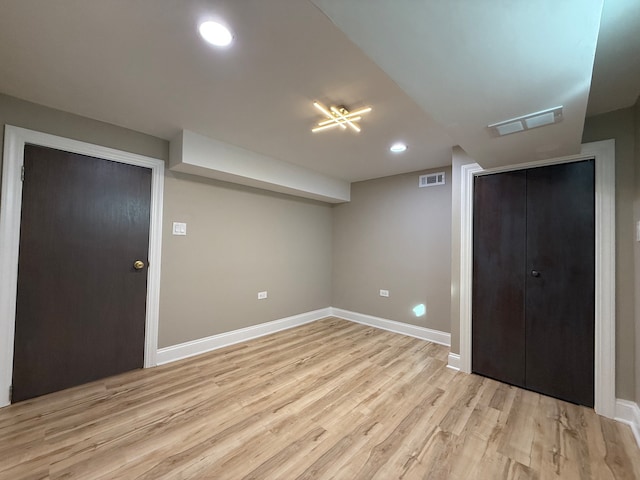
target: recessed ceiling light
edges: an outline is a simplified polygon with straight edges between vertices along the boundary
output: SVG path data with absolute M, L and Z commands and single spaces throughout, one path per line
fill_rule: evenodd
M 406 144 L 400 142 L 396 142 L 398 143 L 394 143 L 390 148 L 390 151 L 394 153 L 400 153 L 406 151 L 408 147 L 407 146 Z
M 233 37 L 229 29 L 223 25 L 219 23 L 211 21 L 205 21 L 199 25 L 199 31 L 202 37 L 209 43 L 213 45 L 222 47 L 230 45 L 233 39 Z

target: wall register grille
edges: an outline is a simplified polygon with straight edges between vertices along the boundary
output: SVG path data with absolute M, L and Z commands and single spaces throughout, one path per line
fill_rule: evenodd
M 424 187 L 428 187 L 440 185 L 445 185 L 445 172 L 439 172 L 437 173 L 421 175 L 419 177 L 419 186 L 420 188 Z

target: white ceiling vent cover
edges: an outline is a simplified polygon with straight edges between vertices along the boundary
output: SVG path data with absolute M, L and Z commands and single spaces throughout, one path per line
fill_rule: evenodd
M 427 174 L 419 176 L 419 186 L 420 188 L 424 187 L 428 187 L 440 185 L 445 185 L 445 172 L 437 172 L 439 173 Z

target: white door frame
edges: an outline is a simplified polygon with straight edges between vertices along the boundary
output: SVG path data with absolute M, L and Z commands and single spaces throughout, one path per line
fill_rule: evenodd
M 492 169 L 484 170 L 477 164 L 463 165 L 461 177 L 461 249 L 460 294 L 460 370 L 471 374 L 471 330 L 473 242 L 473 178 L 478 175 L 523 169 L 533 167 L 571 162 L 595 158 L 595 295 L 594 408 L 597 413 L 609 418 L 614 418 L 616 405 L 615 388 L 615 144 L 614 140 L 606 140 L 582 145 L 581 153 L 577 155 Z
M 1 200 L 0 207 L 0 310 L 0 408 L 10 404 L 10 388 L 12 381 L 18 265 L 19 242 L 22 194 L 22 183 L 21 178 L 25 144 L 33 144 L 85 155 L 148 168 L 152 170 L 149 244 L 145 330 L 144 367 L 156 366 L 158 328 L 161 250 L 162 216 L 164 176 L 164 161 L 156 159 L 22 128 L 5 125 Z

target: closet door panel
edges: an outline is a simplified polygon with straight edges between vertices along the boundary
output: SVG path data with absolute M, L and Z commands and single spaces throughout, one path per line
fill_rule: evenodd
M 526 385 L 529 389 L 583 405 L 593 406 L 594 392 L 594 315 L 595 267 L 594 162 L 592 160 L 531 169 L 527 171 L 526 258 L 526 294 L 525 305 L 526 327 Z
M 525 267 L 526 189 L 526 171 L 520 171 L 475 177 L 474 186 L 474 235 L 472 321 L 472 370 L 477 373 L 519 386 L 524 386 L 525 376 L 525 337 L 524 296 L 525 280 L 523 273 Z

